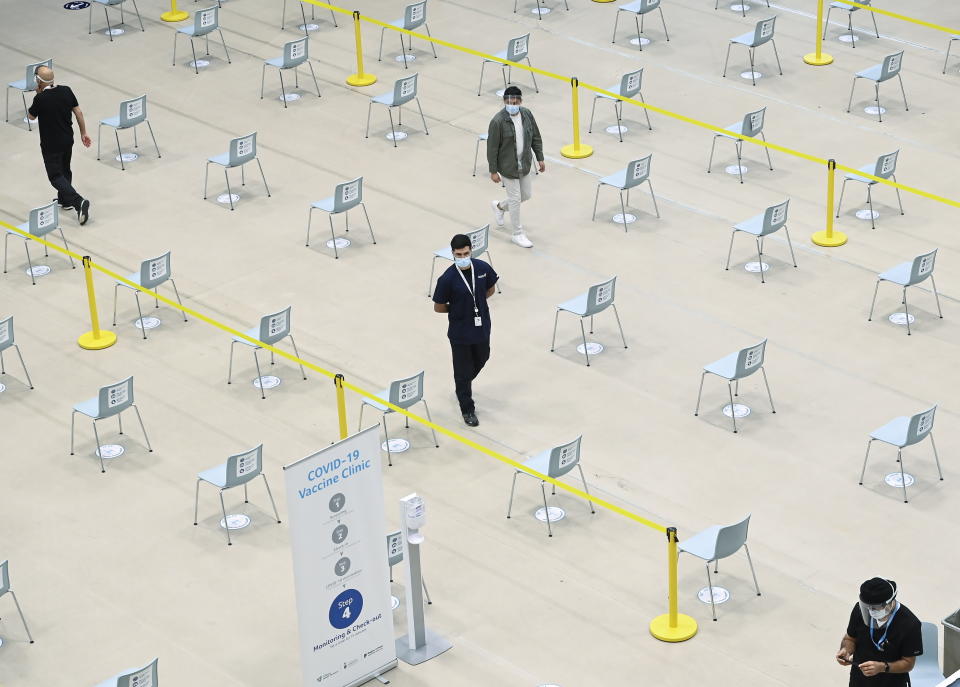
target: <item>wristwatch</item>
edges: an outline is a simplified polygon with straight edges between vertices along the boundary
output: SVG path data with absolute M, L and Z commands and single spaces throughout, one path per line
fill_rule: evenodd
M 890 671 L 890 666 L 889 662 L 885 662 L 885 667 L 884 671 L 885 673 L 889 673 Z

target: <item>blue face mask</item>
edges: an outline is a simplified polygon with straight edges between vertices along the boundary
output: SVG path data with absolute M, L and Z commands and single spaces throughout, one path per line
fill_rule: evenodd
M 512 116 L 518 114 L 520 111 L 520 105 L 514 105 L 506 104 L 505 108 L 508 114 Z
M 459 258 L 455 258 L 455 263 L 458 268 L 462 270 L 465 270 L 471 267 L 471 257 L 465 257 L 461 258 L 457 257 Z

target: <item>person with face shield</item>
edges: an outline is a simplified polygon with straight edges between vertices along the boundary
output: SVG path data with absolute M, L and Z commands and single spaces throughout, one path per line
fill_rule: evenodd
M 846 632 L 836 655 L 837 662 L 844 666 L 851 666 L 849 683 L 850 687 L 898 687 L 910 685 L 909 672 L 913 669 L 917 656 L 923 653 L 920 621 L 909 609 L 897 600 L 897 584 L 893 581 L 876 577 L 864 582 L 860 588 L 859 602 L 853 607 Z
M 472 382 L 483 368 L 490 356 L 490 343 L 491 321 L 487 300 L 494 294 L 498 276 L 489 263 L 471 257 L 472 246 L 470 238 L 463 234 L 456 234 L 451 241 L 451 250 L 454 263 L 439 276 L 433 296 L 435 313 L 448 313 L 448 336 L 451 346 L 456 394 L 465 424 L 473 428 L 479 425 L 472 396 Z
M 493 117 L 489 125 L 487 143 L 487 157 L 491 181 L 497 184 L 503 183 L 508 198 L 491 201 L 497 227 L 503 228 L 505 224 L 505 214 L 509 211 L 513 232 L 512 243 L 524 248 L 531 248 L 533 244 L 527 236 L 520 219 L 520 204 L 532 197 L 532 165 L 535 157 L 540 174 L 545 172 L 545 166 L 541 136 L 535 119 L 529 109 L 522 107 L 522 92 L 517 86 L 508 86 L 503 93 L 504 108 Z

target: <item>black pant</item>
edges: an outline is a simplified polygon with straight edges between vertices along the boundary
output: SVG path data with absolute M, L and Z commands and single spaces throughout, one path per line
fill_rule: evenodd
M 472 396 L 472 382 L 482 370 L 490 355 L 490 349 L 489 340 L 482 343 L 470 344 L 460 344 L 451 342 L 452 354 L 456 392 L 461 411 L 463 414 L 474 412 L 475 408 Z
M 70 167 L 72 155 L 72 147 L 53 149 L 41 148 L 44 166 L 51 185 L 57 190 L 58 202 L 65 207 L 79 208 L 82 198 L 72 186 L 72 171 Z

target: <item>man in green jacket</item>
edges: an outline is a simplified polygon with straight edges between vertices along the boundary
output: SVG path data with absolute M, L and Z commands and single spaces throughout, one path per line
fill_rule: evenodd
M 489 125 L 487 143 L 487 157 L 491 180 L 498 184 L 502 182 L 507 192 L 507 199 L 491 201 L 497 227 L 505 227 L 505 213 L 509 210 L 513 231 L 512 243 L 524 248 L 531 248 L 533 244 L 526 235 L 520 219 L 520 203 L 532 197 L 532 163 L 535 156 L 540 173 L 545 171 L 542 141 L 536 121 L 529 109 L 521 107 L 522 93 L 518 87 L 512 86 L 505 89 L 503 98 L 505 107 L 494 116 Z

